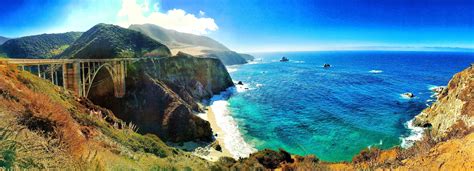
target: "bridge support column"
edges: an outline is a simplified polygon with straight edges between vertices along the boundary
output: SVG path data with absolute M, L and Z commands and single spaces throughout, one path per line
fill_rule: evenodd
M 70 90 L 80 96 L 83 96 L 81 87 L 82 87 L 81 83 L 80 72 L 81 71 L 80 64 L 79 62 L 75 62 L 73 63 L 67 64 L 63 64 L 63 85 L 65 88 Z
M 114 76 L 112 76 L 115 81 L 114 86 L 114 93 L 115 97 L 120 98 L 124 96 L 125 94 L 125 65 L 123 61 L 117 61 L 119 62 L 115 62 L 113 65 L 115 71 Z

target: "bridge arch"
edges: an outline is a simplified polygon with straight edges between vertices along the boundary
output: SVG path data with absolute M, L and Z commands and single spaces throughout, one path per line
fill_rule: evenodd
M 115 85 L 117 84 L 116 80 L 118 80 L 114 77 L 116 77 L 114 69 L 114 67 L 108 63 L 105 63 L 94 69 L 89 71 L 87 71 L 91 73 L 87 76 L 90 77 L 83 81 L 85 81 L 84 87 L 85 85 L 84 93 L 84 97 L 89 97 L 91 89 L 93 88 L 95 82 L 95 84 L 96 84 L 101 81 L 106 81 L 109 79 L 102 77 L 105 76 L 107 76 L 102 73 L 106 73 L 109 78 L 113 81 L 112 82 L 113 86 L 109 88 L 113 88 L 114 93 L 116 92 L 116 88 Z M 96 80 L 98 79 L 103 79 L 101 80 Z M 98 75 L 101 76 L 101 77 L 98 77 Z M 107 80 L 103 80 L 106 79 L 108 79 Z

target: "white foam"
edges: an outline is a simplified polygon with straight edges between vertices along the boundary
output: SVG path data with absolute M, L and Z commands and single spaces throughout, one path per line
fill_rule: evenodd
M 305 61 L 289 61 L 292 63 L 305 63 Z
M 368 72 L 376 74 L 384 72 L 381 70 L 371 70 Z
M 237 93 L 242 93 L 249 90 L 254 90 L 255 88 L 250 86 L 250 84 L 246 83 L 245 83 L 242 85 L 236 84 L 235 87 L 234 91 L 239 92 Z M 234 82 L 236 82 L 235 80 Z
M 230 73 L 237 71 L 240 66 L 241 65 L 229 65 L 231 66 L 226 66 L 227 71 Z
M 262 84 L 256 84 L 256 87 L 262 87 L 264 85 Z
M 251 65 L 262 63 L 261 62 L 263 61 L 259 60 L 261 61 L 253 60 L 255 61 L 251 61 L 246 64 Z
M 428 85 L 428 89 L 432 91 L 435 89 L 440 88 L 446 88 L 446 86 L 440 86 L 432 85 Z
M 401 137 L 402 142 L 401 145 L 402 148 L 408 148 L 412 146 L 415 142 L 422 139 L 423 138 L 423 134 L 425 129 L 421 127 L 417 127 L 413 125 L 413 121 L 415 119 L 411 119 L 413 120 L 410 120 L 406 123 L 404 125 L 406 128 L 410 130 L 410 134 L 409 135 L 405 137 Z
M 196 116 L 197 116 L 204 120 L 208 121 L 207 113 L 197 113 Z
M 413 98 L 414 97 L 409 97 L 407 94 L 403 93 L 404 94 L 400 94 L 401 98 L 403 99 L 407 99 L 408 100 Z
M 224 133 L 224 147 L 232 154 L 234 158 L 244 157 L 248 157 L 252 153 L 258 151 L 248 143 L 246 143 L 242 135 L 239 130 L 236 122 L 228 109 L 229 104 L 227 100 L 231 95 L 237 91 L 235 87 L 231 87 L 217 95 L 213 96 L 211 99 L 210 107 L 214 113 L 217 125 L 221 128 Z

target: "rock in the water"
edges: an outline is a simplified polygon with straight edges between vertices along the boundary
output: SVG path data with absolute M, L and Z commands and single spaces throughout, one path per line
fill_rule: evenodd
M 243 82 L 242 81 L 238 81 L 237 85 L 238 84 L 239 85 L 243 85 Z
M 432 91 L 433 91 L 435 96 L 437 97 L 442 94 L 446 87 L 440 86 L 439 87 L 433 88 Z
M 415 97 L 415 95 L 414 94 L 410 92 L 407 92 L 403 94 L 404 97 L 411 98 Z
M 323 65 L 324 68 L 328 68 L 332 66 L 331 65 L 326 63 L 326 64 Z
M 215 140 L 217 141 L 214 141 L 211 145 L 212 148 L 218 151 L 222 152 L 222 148 L 219 142 L 220 141 Z

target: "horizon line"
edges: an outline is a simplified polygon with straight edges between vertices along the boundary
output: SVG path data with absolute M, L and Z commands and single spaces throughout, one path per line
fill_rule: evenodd
M 355 48 L 345 48 L 323 49 L 318 49 L 296 50 L 268 50 L 244 51 L 238 52 L 241 53 L 262 53 L 283 52 L 320 52 L 341 51 L 384 51 L 391 52 L 389 51 L 396 52 L 398 51 L 403 52 L 457 52 L 474 53 L 474 48 L 462 47 L 387 47 L 369 48 L 369 45 L 368 47 L 360 48 L 359 47 Z

